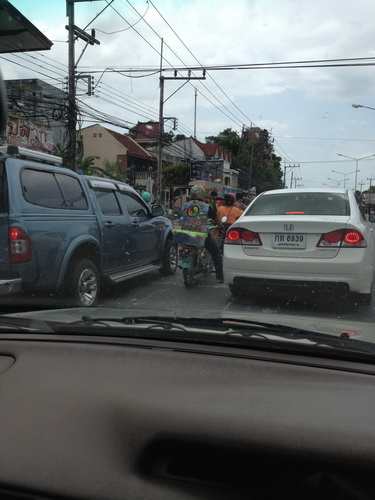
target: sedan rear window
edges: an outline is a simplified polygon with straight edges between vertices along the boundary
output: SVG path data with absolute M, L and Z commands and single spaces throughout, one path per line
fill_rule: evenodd
M 348 198 L 345 194 L 337 193 L 281 193 L 279 194 L 272 194 L 261 196 L 250 206 L 245 215 L 325 215 L 350 216 L 350 210 Z

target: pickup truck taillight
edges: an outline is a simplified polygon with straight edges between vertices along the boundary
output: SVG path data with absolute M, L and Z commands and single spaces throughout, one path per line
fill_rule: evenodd
M 8 231 L 8 238 L 10 261 L 11 264 L 24 263 L 31 261 L 31 249 L 30 240 L 28 236 L 24 230 L 19 227 L 10 227 Z

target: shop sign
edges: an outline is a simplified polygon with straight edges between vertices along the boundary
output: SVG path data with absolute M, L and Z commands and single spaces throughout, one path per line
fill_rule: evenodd
M 7 123 L 6 125 L 5 136 L 6 143 L 23 147 L 27 147 L 35 150 L 54 152 L 54 144 L 53 144 L 51 127 L 47 125 L 14 115 L 8 114 Z

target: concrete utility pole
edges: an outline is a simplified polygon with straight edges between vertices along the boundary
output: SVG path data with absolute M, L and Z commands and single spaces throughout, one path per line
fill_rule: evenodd
M 157 204 L 161 204 L 162 198 L 162 154 L 164 130 L 164 112 L 163 110 L 165 102 L 186 84 L 189 80 L 202 80 L 206 79 L 205 72 L 203 69 L 203 77 L 191 77 L 191 70 L 188 70 L 188 77 L 177 77 L 178 72 L 175 69 L 173 77 L 165 77 L 162 75 L 163 71 L 163 38 L 161 42 L 160 76 L 160 88 L 159 111 L 159 129 L 158 138 L 157 161 L 157 187 L 156 200 Z M 182 85 L 166 99 L 164 101 L 164 84 L 165 80 L 185 80 L 185 83 Z M 179 72 L 185 71 L 187 70 L 179 70 Z
M 197 108 L 197 88 L 195 88 L 195 92 L 194 107 L 194 134 L 193 136 L 195 140 L 196 138 L 196 126 Z
M 75 37 L 80 38 L 90 45 L 101 43 L 95 39 L 95 34 L 93 30 L 91 35 L 82 30 L 75 25 L 74 12 L 74 3 L 76 2 L 89 1 L 87 0 L 66 0 L 66 14 L 68 18 L 68 26 L 65 27 L 68 31 L 68 106 L 67 121 L 68 139 L 69 157 L 72 170 L 77 171 L 76 142 L 77 107 L 76 106 L 76 80 L 75 45 Z M 89 75 L 82 75 L 86 78 Z M 89 86 L 91 80 L 87 82 Z
M 287 168 L 291 169 L 295 168 L 300 167 L 300 164 L 292 164 L 294 165 L 288 164 L 284 164 L 284 189 L 286 189 L 286 177 L 287 173 L 286 170 Z M 291 179 L 290 188 L 292 188 L 293 176 L 293 170 L 292 173 Z
M 68 115 L 67 119 L 68 137 L 69 157 L 72 170 L 77 171 L 76 152 L 76 104 L 75 99 L 76 91 L 75 72 L 74 31 L 74 0 L 67 0 L 66 4 L 68 21 L 68 30 L 69 34 L 68 39 L 69 40 L 68 45 Z
M 250 143 L 250 149 L 251 147 L 250 156 L 249 169 L 248 188 L 248 194 L 250 194 L 252 179 L 252 170 L 254 154 L 254 144 L 252 143 Z

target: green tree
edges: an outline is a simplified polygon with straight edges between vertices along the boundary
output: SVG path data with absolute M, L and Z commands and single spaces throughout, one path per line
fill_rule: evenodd
M 261 139 L 256 139 L 255 134 L 252 141 L 248 140 L 242 143 L 241 150 L 237 155 L 233 157 L 232 166 L 240 171 L 239 183 L 239 187 L 245 191 L 249 188 L 255 187 L 258 194 L 266 190 L 282 188 L 284 183 L 282 182 L 283 174 L 281 164 L 282 159 L 274 153 L 273 146 L 267 131 L 263 131 L 264 133 Z
M 91 175 L 91 173 L 95 167 L 95 160 L 99 158 L 99 157 L 94 156 L 90 156 L 85 158 L 81 158 L 78 162 L 78 169 L 82 170 L 84 174 Z
M 59 157 L 62 158 L 63 162 L 63 165 L 66 166 L 68 165 L 69 155 L 67 149 L 62 147 L 63 146 L 59 143 L 54 146 L 54 150 L 53 153 L 54 155 Z
M 171 164 L 167 164 L 163 169 L 163 184 L 168 187 L 182 186 L 186 186 L 187 182 L 188 166 L 184 163 L 181 162 L 176 165 Z
M 90 175 L 96 175 L 119 181 L 125 181 L 125 174 L 124 170 L 120 167 L 116 161 L 111 162 L 105 159 L 103 167 L 98 167 L 92 166 Z
M 172 131 L 168 131 L 170 132 L 164 132 L 162 136 L 162 141 L 163 145 L 166 145 L 171 144 L 174 140 L 174 132 Z
M 227 128 L 216 136 L 209 136 L 205 137 L 206 143 L 218 144 L 228 150 L 232 152 L 233 156 L 238 154 L 241 141 L 241 137 L 238 132 L 234 131 L 230 128 Z
M 187 139 L 187 137 L 183 134 L 176 134 L 174 138 L 174 141 L 177 141 Z
M 133 127 L 129 128 L 128 133 L 129 136 L 134 139 L 136 137 L 138 125 L 134 125 Z

